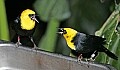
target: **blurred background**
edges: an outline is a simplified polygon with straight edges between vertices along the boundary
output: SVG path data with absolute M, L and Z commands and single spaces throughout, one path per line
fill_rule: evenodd
M 20 15 L 23 10 L 27 9 L 31 9 L 35 11 L 39 16 L 38 18 L 40 23 L 38 24 L 37 22 L 36 30 L 33 36 L 34 38 L 35 43 L 39 46 L 38 47 L 42 49 L 50 52 L 59 53 L 65 55 L 69 55 L 70 51 L 70 49 L 68 48 L 64 39 L 61 35 L 57 35 L 56 32 L 58 27 L 70 27 L 75 29 L 78 31 L 88 34 L 94 35 L 96 31 L 100 29 L 104 23 L 113 11 L 115 9 L 115 5 L 114 0 L 0 0 L 0 39 L 5 40 L 11 41 L 15 43 L 17 42 L 17 36 L 15 32 L 11 27 L 12 24 L 16 17 Z M 33 47 L 33 45 L 29 39 L 30 38 L 25 37 L 21 37 L 21 43 L 26 46 L 29 47 Z M 117 1 L 118 4 L 120 1 L 118 0 Z

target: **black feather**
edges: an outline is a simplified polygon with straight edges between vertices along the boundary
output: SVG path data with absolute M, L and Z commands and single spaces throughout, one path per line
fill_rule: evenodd
M 20 19 L 18 16 L 14 21 L 14 23 L 12 27 L 18 35 L 25 36 L 32 36 L 35 30 L 36 26 L 31 30 L 26 30 L 21 28 L 21 24 Z
M 92 55 L 94 51 L 103 52 L 104 52 L 110 57 L 117 60 L 118 58 L 116 55 L 111 52 L 106 48 L 103 46 L 106 42 L 106 39 L 104 38 L 92 35 L 88 35 L 83 33 L 77 33 L 76 35 L 71 42 L 73 42 L 76 48 L 76 50 L 74 51 L 79 52 L 76 54 L 83 54 L 83 56 L 88 58 Z
M 116 60 L 118 60 L 118 58 L 115 54 L 111 52 L 106 48 L 104 46 L 98 50 L 101 52 L 104 52 L 110 57 Z

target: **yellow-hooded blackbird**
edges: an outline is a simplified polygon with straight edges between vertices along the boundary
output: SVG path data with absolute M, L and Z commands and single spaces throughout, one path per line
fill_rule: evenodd
M 20 16 L 17 17 L 14 21 L 13 28 L 17 34 L 18 36 L 18 40 L 17 44 L 16 42 L 17 46 L 21 45 L 20 40 L 20 36 L 28 36 L 33 44 L 34 44 L 34 49 L 38 48 L 36 46 L 36 45 L 33 40 L 32 36 L 35 30 L 36 24 L 35 25 L 36 22 L 39 23 L 37 19 L 36 20 L 36 16 L 37 16 L 33 10 L 27 9 L 23 11 Z
M 88 34 L 81 33 L 71 28 L 58 28 L 59 32 L 58 30 L 58 33 L 63 35 L 69 48 L 71 49 L 73 53 L 79 57 L 77 58 L 81 60 L 83 58 L 88 58 L 95 59 L 96 55 L 97 57 L 98 52 L 104 52 L 105 53 L 110 57 L 116 60 L 118 60 L 118 57 L 114 54 L 108 50 L 108 49 L 103 46 L 106 42 L 105 38 L 100 37 L 92 35 L 88 35 Z

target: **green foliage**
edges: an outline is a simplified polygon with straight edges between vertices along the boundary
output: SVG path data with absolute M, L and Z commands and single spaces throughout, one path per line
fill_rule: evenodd
M 120 70 L 120 65 L 119 67 L 120 63 L 120 54 L 117 53 L 120 53 L 120 47 L 119 49 L 120 43 L 120 34 L 118 30 L 117 29 L 120 19 L 120 4 L 118 5 L 116 5 L 116 10 L 114 11 L 113 12 L 104 24 L 100 29 L 100 30 L 96 32 L 96 35 L 99 36 L 105 37 L 107 42 L 105 46 L 106 47 L 118 56 L 118 61 L 112 60 L 114 59 L 109 58 L 105 55 L 102 54 L 104 53 L 100 54 L 97 58 L 97 61 L 110 64 L 114 66 L 119 70 Z
M 40 19 L 44 21 L 48 21 L 52 18 L 54 18 L 60 21 L 63 20 L 64 20 L 70 17 L 69 5 L 68 4 L 67 0 L 37 0 L 34 5 L 37 12 L 40 16 Z
M 49 51 L 55 51 L 56 35 L 57 37 L 56 30 L 57 32 L 57 27 L 59 27 L 60 21 L 64 20 L 70 17 L 69 5 L 68 4 L 67 0 L 37 0 L 34 5 L 35 8 L 40 17 L 40 19 L 46 22 L 48 22 L 48 25 L 47 30 L 45 34 L 42 38 L 39 44 L 39 47 L 42 49 Z
M 0 0 L 0 39 L 5 40 L 9 40 L 9 34 L 7 22 L 6 19 L 7 21 L 6 16 L 5 7 L 4 0 Z

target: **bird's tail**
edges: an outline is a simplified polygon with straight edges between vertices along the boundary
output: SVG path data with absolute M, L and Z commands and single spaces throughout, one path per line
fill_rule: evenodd
M 113 53 L 106 48 L 104 47 L 102 47 L 102 51 L 104 52 L 110 57 L 116 60 L 118 60 L 118 57 Z

